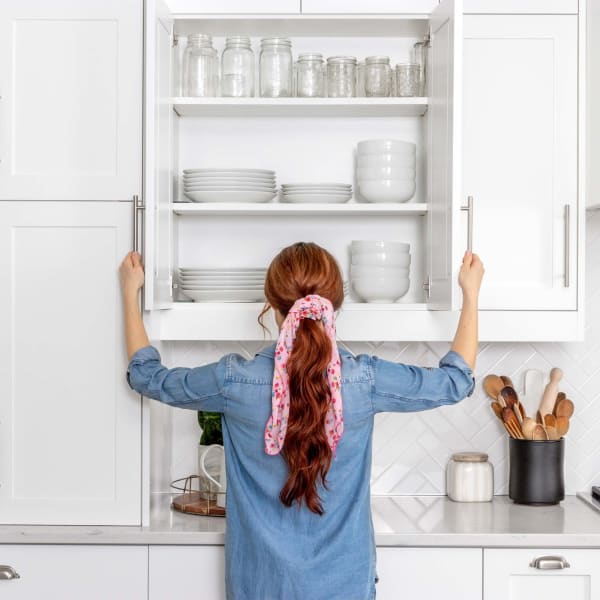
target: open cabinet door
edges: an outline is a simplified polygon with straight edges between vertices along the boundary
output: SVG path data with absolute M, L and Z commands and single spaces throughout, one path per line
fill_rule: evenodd
M 462 59 L 462 0 L 443 0 L 432 12 L 430 20 L 429 88 L 428 129 L 428 152 L 429 160 L 428 187 L 430 252 L 429 261 L 429 308 L 439 310 L 453 310 L 458 308 L 460 300 L 457 278 L 462 250 L 459 238 L 460 233 L 461 155 L 461 100 L 462 83 L 461 79 Z
M 144 241 L 143 253 L 146 271 L 146 283 L 144 293 L 144 306 L 147 310 L 168 308 L 172 300 L 171 250 L 172 246 L 172 137 L 173 115 L 171 100 L 171 72 L 172 24 L 167 6 L 160 0 L 146 0 L 145 7 L 145 125 L 145 169 L 144 176 L 145 198 Z

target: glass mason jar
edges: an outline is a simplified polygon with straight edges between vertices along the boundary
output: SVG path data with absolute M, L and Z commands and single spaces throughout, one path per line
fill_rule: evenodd
M 299 55 L 296 65 L 296 95 L 299 97 L 324 97 L 324 63 L 322 55 L 317 53 L 306 53 Z
M 184 58 L 187 42 L 187 36 L 178 34 L 176 34 L 173 39 L 172 62 L 172 96 L 184 96 L 184 81 L 186 73 L 186 61 L 185 63 Z
M 226 37 L 226 46 L 222 54 L 221 61 L 221 90 L 222 96 L 229 97 L 250 97 L 254 96 L 254 83 L 255 71 L 254 54 L 251 47 L 250 38 L 241 36 Z
M 259 69 L 260 91 L 260 97 L 291 97 L 293 88 L 292 84 L 293 78 L 293 61 L 291 49 L 291 41 L 287 38 L 273 37 L 275 38 L 262 38 L 261 43 L 260 62 Z
M 356 97 L 356 71 L 357 61 L 355 57 L 345 56 L 335 56 L 327 58 L 327 89 L 329 97 Z
M 426 94 L 427 61 L 428 49 L 429 45 L 428 41 L 421 41 L 423 42 L 418 42 L 413 45 L 413 62 L 419 65 L 420 69 L 420 83 L 419 96 L 425 96 Z
M 400 97 L 416 97 L 420 95 L 421 81 L 420 66 L 417 64 L 398 64 L 396 67 L 396 81 L 397 95 Z
M 365 63 L 366 62 L 362 61 L 357 64 L 357 72 L 356 95 L 358 97 L 365 97 L 366 94 L 365 89 Z
M 388 97 L 391 93 L 391 70 L 389 57 L 385 56 L 370 56 L 365 59 L 365 95 L 368 97 Z
M 188 41 L 185 53 L 184 60 L 186 64 L 185 95 L 196 97 L 209 97 L 217 95 L 218 85 L 218 54 L 216 50 L 212 45 L 212 39 L 210 35 L 200 34 L 193 34 L 188 36 Z

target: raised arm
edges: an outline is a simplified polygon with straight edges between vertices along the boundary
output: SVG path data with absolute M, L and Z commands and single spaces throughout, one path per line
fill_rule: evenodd
M 129 252 L 126 256 L 121 264 L 119 271 L 123 296 L 125 324 L 125 330 L 127 353 L 130 360 L 137 350 L 150 345 L 150 343 L 143 322 L 140 310 L 138 297 L 139 291 L 143 285 L 144 281 L 144 271 L 140 254 L 133 252 Z
M 478 347 L 478 297 L 484 271 L 482 262 L 477 255 L 467 251 L 464 256 L 459 276 L 459 283 L 463 292 L 463 301 L 461 313 L 453 343 L 451 349 L 462 357 L 472 370 L 474 371 Z

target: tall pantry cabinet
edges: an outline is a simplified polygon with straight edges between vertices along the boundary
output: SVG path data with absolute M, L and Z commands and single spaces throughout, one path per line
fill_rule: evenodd
M 63 524 L 141 524 L 141 401 L 124 382 L 126 365 L 117 265 L 133 244 L 133 197 L 142 190 L 142 102 L 143 0 L 108 0 L 100 2 L 69 0 L 4 0 L 0 6 L 0 277 L 0 462 L 0 523 Z

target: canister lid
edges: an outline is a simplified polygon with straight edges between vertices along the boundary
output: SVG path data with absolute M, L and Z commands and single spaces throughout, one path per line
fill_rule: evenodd
M 452 460 L 456 462 L 488 462 L 488 456 L 486 453 L 472 452 L 462 452 L 460 453 L 456 453 L 451 456 Z

